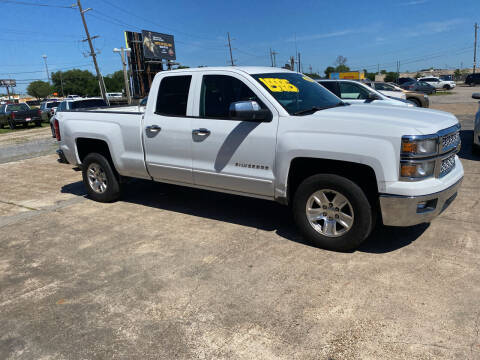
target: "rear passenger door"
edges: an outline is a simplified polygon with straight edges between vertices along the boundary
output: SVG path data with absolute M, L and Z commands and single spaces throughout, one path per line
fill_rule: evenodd
M 189 95 L 192 79 L 192 74 L 182 72 L 174 75 L 167 75 L 161 78 L 159 86 L 154 83 L 151 88 L 147 108 L 149 112 L 145 114 L 143 130 L 146 163 L 149 173 L 155 180 L 190 184 L 193 180 L 192 176 L 191 135 L 191 119 L 187 116 L 191 111 L 192 99 Z M 150 101 L 155 102 L 152 107 Z
M 254 80 L 233 72 L 224 71 L 204 75 L 198 79 L 196 93 L 199 100 L 195 108 L 195 115 L 192 119 L 191 137 L 192 145 L 194 183 L 199 186 L 271 198 L 274 194 L 273 180 L 276 143 L 276 136 L 278 121 L 278 114 L 275 109 L 254 85 Z M 270 122 L 257 122 L 232 119 L 229 115 L 230 104 L 237 101 L 256 101 L 261 108 L 268 109 L 272 116 Z

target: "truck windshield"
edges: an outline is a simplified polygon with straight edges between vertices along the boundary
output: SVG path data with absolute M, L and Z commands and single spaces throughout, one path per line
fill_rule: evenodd
M 282 106 L 291 115 L 301 115 L 316 111 L 343 105 L 345 104 L 336 96 L 317 83 L 312 79 L 304 75 L 296 73 L 266 73 L 264 74 L 253 74 L 252 77 L 256 79 Z

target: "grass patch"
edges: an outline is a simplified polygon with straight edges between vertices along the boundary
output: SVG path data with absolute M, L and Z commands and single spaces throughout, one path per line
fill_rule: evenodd
M 17 128 L 13 130 L 8 127 L 7 129 L 6 127 L 0 128 L 0 134 L 8 133 L 12 132 L 25 131 L 35 129 L 41 128 L 40 127 L 29 125 L 26 127 L 25 127 L 22 125 L 17 125 Z M 42 128 L 46 127 L 50 127 L 50 124 L 48 123 L 43 123 L 42 121 L 41 126 Z
M 434 94 L 427 95 L 430 96 L 438 96 L 451 95 L 456 94 L 455 92 L 445 91 L 440 91 L 436 90 L 438 91 Z

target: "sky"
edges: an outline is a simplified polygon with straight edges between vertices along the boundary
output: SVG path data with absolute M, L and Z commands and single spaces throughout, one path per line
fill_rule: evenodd
M 396 61 L 400 60 L 400 71 L 416 71 L 423 68 L 447 68 L 473 67 L 474 22 L 480 22 L 480 0 L 386 0 L 286 1 L 282 0 L 270 1 L 182 0 L 170 1 L 148 0 L 82 0 L 83 9 L 93 8 L 85 14 L 90 34 L 100 36 L 94 41 L 101 73 L 107 75 L 121 69 L 120 56 L 111 50 L 125 45 L 123 31 L 149 30 L 174 35 L 178 63 L 192 67 L 229 65 L 227 31 L 231 36 L 235 65 L 271 66 L 269 48 L 277 52 L 277 65 L 283 66 L 296 51 L 301 52 L 302 70 L 322 73 L 326 67 L 332 65 L 338 55 L 346 56 L 348 65 L 353 70 L 377 71 L 377 67 L 396 72 Z M 16 91 L 22 93 L 31 80 L 47 80 L 42 54 L 46 54 L 49 72 L 77 68 L 94 71 L 91 58 L 83 56 L 88 52 L 88 44 L 81 41 L 85 34 L 78 8 L 69 8 L 76 0 L 0 0 L 0 78 L 15 78 L 18 83 Z

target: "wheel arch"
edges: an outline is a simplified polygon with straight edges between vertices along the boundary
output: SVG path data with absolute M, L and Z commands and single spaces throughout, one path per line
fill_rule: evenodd
M 109 162 L 114 170 L 117 171 L 115 164 L 111 155 L 111 151 L 109 145 L 105 140 L 92 138 L 79 137 L 75 139 L 75 143 L 78 159 L 81 165 L 87 155 L 91 153 L 98 153 L 106 157 Z

